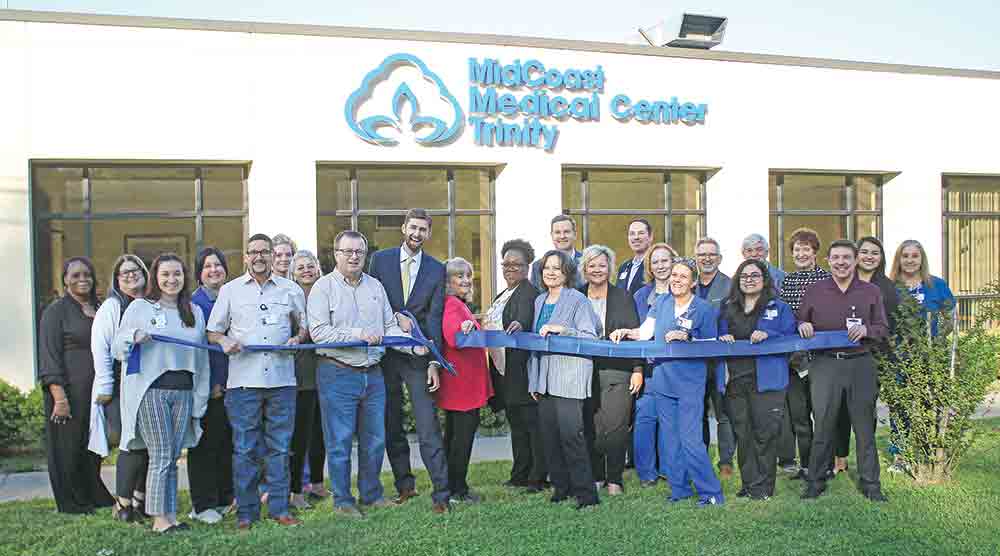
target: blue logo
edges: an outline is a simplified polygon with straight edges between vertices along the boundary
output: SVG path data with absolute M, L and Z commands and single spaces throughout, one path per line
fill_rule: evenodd
M 447 144 L 457 137 L 464 125 L 463 113 L 456 98 L 450 93 L 440 78 L 417 57 L 409 54 L 399 53 L 388 57 L 376 68 L 365 76 L 360 87 L 348 97 L 345 107 L 345 117 L 350 128 L 365 141 L 378 145 L 389 146 L 398 145 L 398 139 L 384 134 L 394 129 L 393 135 L 399 136 L 406 132 L 414 132 L 414 141 L 426 146 Z M 418 68 L 424 80 L 436 86 L 438 95 L 451 109 L 451 114 L 444 115 L 445 119 L 423 114 L 416 95 L 405 81 L 400 83 L 392 97 L 390 105 L 391 115 L 382 114 L 366 117 L 358 121 L 358 112 L 362 105 L 369 100 L 376 86 L 386 81 L 396 69 L 408 66 Z M 402 108 L 407 102 L 411 106 L 409 121 L 405 123 Z

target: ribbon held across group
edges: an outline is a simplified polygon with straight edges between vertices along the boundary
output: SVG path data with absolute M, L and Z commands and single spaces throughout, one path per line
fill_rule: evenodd
M 674 359 L 693 359 L 764 356 L 805 351 L 857 347 L 858 343 L 850 340 L 846 331 L 817 332 L 813 338 L 805 339 L 795 335 L 772 338 L 754 345 L 744 339 L 729 343 L 715 339 L 686 342 L 630 341 L 615 343 L 611 341 L 554 335 L 543 336 L 525 332 L 508 333 L 489 330 L 455 334 L 458 348 L 513 348 L 527 351 L 591 357 L 634 358 L 656 361 Z M 434 359 L 453 375 L 457 375 L 456 370 L 443 356 L 433 342 L 429 341 L 413 320 L 412 337 L 390 336 L 383 337 L 380 347 L 426 347 Z M 245 345 L 242 350 L 249 352 L 285 351 L 369 347 L 365 341 L 288 345 Z M 184 340 L 153 334 L 154 341 L 222 352 L 219 345 Z M 129 355 L 127 375 L 140 372 L 141 345 L 136 344 Z

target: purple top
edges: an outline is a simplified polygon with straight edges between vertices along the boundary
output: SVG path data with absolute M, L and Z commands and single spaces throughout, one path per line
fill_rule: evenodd
M 878 286 L 861 280 L 855 276 L 846 291 L 842 291 L 833 278 L 828 278 L 815 283 L 806 290 L 797 313 L 799 322 L 811 322 L 815 331 L 834 331 L 847 329 L 847 318 L 861 318 L 861 323 L 867 327 L 866 340 L 881 342 L 888 336 L 888 325 L 881 291 Z M 866 350 L 860 347 L 857 351 Z

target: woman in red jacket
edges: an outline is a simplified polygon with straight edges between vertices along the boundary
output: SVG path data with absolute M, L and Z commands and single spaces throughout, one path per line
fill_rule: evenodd
M 445 345 L 443 355 L 455 368 L 457 376 L 442 372 L 437 397 L 438 406 L 445 411 L 445 432 L 444 441 L 448 464 L 448 476 L 452 502 L 479 503 L 482 497 L 470 491 L 467 481 L 467 475 L 475 434 L 480 422 L 480 410 L 494 393 L 487 365 L 486 352 L 483 348 L 457 348 L 455 335 L 459 332 L 467 333 L 480 328 L 466 303 L 472 299 L 472 288 L 473 271 L 471 264 L 464 259 L 456 257 L 446 261 L 447 282 L 442 327 Z

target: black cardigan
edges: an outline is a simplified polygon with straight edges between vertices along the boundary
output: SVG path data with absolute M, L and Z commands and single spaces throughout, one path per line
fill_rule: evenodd
M 505 352 L 505 374 L 500 376 L 490 360 L 490 367 L 496 394 L 493 405 L 498 410 L 496 402 L 502 402 L 506 405 L 520 405 L 536 403 L 528 391 L 528 363 L 532 352 L 508 348 Z M 540 292 L 527 278 L 520 283 L 505 305 L 502 315 L 502 326 L 506 329 L 511 323 L 516 321 L 520 323 L 523 331 L 529 332 L 533 330 L 534 322 L 534 302 Z
M 639 327 L 640 325 L 634 299 L 625 289 L 614 287 L 609 284 L 608 289 L 605 322 L 602 339 L 609 339 L 610 333 L 618 329 L 630 329 Z M 630 374 L 634 368 L 643 364 L 641 359 L 593 357 L 595 371 L 602 370 L 619 370 Z M 585 284 L 580 290 L 586 296 L 589 289 L 589 284 Z

